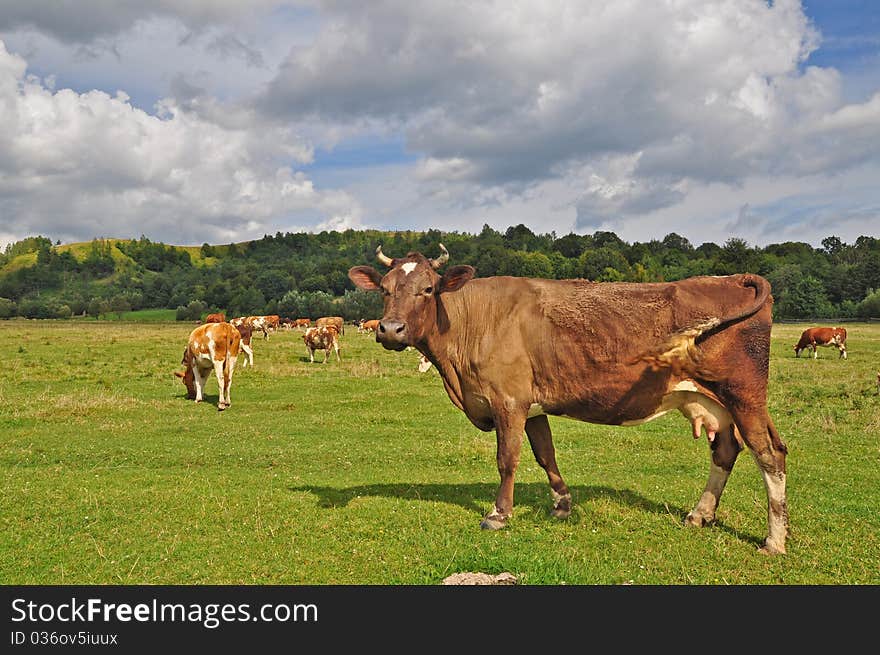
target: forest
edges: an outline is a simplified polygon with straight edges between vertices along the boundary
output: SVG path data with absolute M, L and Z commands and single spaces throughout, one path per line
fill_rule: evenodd
M 721 275 L 744 272 L 758 273 L 771 281 L 776 319 L 868 319 L 880 317 L 880 239 L 863 235 L 850 244 L 833 235 L 823 238 L 820 249 L 803 242 L 787 242 L 758 247 L 734 236 L 721 245 L 709 242 L 694 247 L 686 238 L 671 232 L 661 240 L 627 243 L 611 231 L 598 231 L 591 234 L 537 234 L 521 223 L 502 232 L 485 225 L 479 233 L 358 230 L 280 233 L 249 242 L 180 247 L 152 241 L 144 236 L 133 240 L 96 238 L 86 243 L 64 245 L 45 236 L 29 237 L 8 245 L 0 256 L 0 318 L 42 318 L 99 317 L 143 309 L 173 309 L 178 320 L 197 320 L 209 312 L 224 311 L 228 316 L 272 314 L 293 318 L 335 314 L 348 320 L 381 316 L 381 298 L 356 289 L 346 276 L 350 266 L 364 264 L 376 265 L 376 246 L 394 258 L 415 249 L 431 257 L 439 255 L 440 242 L 450 251 L 450 263 L 475 265 L 478 277 L 504 275 L 558 279 L 583 278 L 599 282 L 663 282 L 699 275 Z

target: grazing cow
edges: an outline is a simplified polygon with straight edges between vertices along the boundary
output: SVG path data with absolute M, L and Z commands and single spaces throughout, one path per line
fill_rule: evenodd
M 311 326 L 311 320 L 307 318 L 299 318 L 294 320 L 294 325 L 297 329 L 301 328 L 304 330 Z
M 432 365 L 431 361 L 424 355 L 421 355 L 418 366 L 418 371 L 421 373 L 428 371 Z
M 279 326 L 286 331 L 290 331 L 294 326 L 294 322 L 292 319 L 284 317 L 279 320 Z
M 183 372 L 175 370 L 175 375 L 181 378 L 187 389 L 187 397 L 200 403 L 203 399 L 203 390 L 211 370 L 215 372 L 219 388 L 218 410 L 223 410 L 231 405 L 230 390 L 233 374 L 241 342 L 239 331 L 228 322 L 202 324 L 190 333 L 187 345 L 184 351 L 182 362 L 185 368 Z
M 214 313 L 208 314 L 205 320 L 205 323 L 217 323 L 226 322 L 225 314 L 221 312 L 222 313 Z
M 317 327 L 326 326 L 331 325 L 336 327 L 338 333 L 344 335 L 344 322 L 342 317 L 336 316 L 332 316 L 330 317 L 322 317 L 317 319 L 316 324 Z
M 847 359 L 846 344 L 847 333 L 845 328 L 839 327 L 813 327 L 804 330 L 798 342 L 794 347 L 796 357 L 799 357 L 801 351 L 811 347 L 813 358 L 817 360 L 818 346 L 834 346 L 838 348 L 840 357 Z
M 442 255 L 432 260 L 415 251 L 394 260 L 377 249 L 377 258 L 390 269 L 384 275 L 369 266 L 354 266 L 347 275 L 361 289 L 382 291 L 384 310 L 375 339 L 387 349 L 401 351 L 411 345 L 429 358 L 438 371 L 450 400 L 482 431 L 496 430 L 500 483 L 494 505 L 480 524 L 485 529 L 504 528 L 513 512 L 514 480 L 524 430 L 536 459 L 546 471 L 554 502 L 552 514 L 563 519 L 571 514 L 571 494 L 558 469 L 548 416 L 563 416 L 597 424 L 634 426 L 677 409 L 687 418 L 696 437 L 704 428 L 710 444 L 711 462 L 707 485 L 684 524 L 700 526 L 713 521 L 719 500 L 743 443 L 749 448 L 762 473 L 768 501 L 768 533 L 761 549 L 763 553 L 784 553 L 788 527 L 786 491 L 786 448 L 767 410 L 772 298 L 768 281 L 757 275 L 703 276 L 667 283 L 595 283 L 580 279 L 556 280 L 501 276 L 476 279 L 473 266 L 452 266 L 441 276 L 437 271 L 450 257 L 441 245 Z
M 241 337 L 241 349 L 245 354 L 245 358 L 241 367 L 246 368 L 249 364 L 253 369 L 253 351 L 251 345 L 253 329 L 251 326 L 243 322 L 234 326 L 238 331 Z
M 330 325 L 328 326 L 321 326 L 309 327 L 303 336 L 303 340 L 309 352 L 310 362 L 314 362 L 314 352 L 317 350 L 324 350 L 325 356 L 322 363 L 327 363 L 331 349 L 335 350 L 338 361 L 341 361 L 339 350 L 338 332 L 335 326 Z
M 367 320 L 362 322 L 359 328 L 359 332 L 366 333 L 375 333 L 378 328 L 379 322 L 378 318 L 373 320 Z
M 276 315 L 255 315 L 246 317 L 245 322 L 251 326 L 255 331 L 258 330 L 262 332 L 264 336 L 264 340 L 269 340 L 269 329 L 277 329 L 279 317 Z

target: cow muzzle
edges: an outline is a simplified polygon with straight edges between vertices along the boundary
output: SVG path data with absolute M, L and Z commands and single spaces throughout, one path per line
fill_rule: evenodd
M 376 341 L 382 344 L 384 348 L 397 351 L 404 350 L 409 345 L 406 340 L 407 336 L 406 325 L 400 321 L 392 320 L 381 320 L 376 331 Z

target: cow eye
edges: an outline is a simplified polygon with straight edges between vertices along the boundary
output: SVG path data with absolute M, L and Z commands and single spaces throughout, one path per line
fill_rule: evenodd
M 429 286 L 424 291 L 425 295 L 431 295 L 433 292 L 433 287 Z

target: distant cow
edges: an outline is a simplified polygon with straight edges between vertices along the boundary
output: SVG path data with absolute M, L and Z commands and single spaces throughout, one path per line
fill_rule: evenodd
M 297 329 L 301 328 L 304 330 L 311 326 L 311 320 L 307 318 L 299 318 L 294 320 L 294 325 Z
M 205 320 L 205 323 L 217 323 L 226 322 L 226 318 L 224 313 L 212 313 L 208 314 Z
M 223 410 L 231 405 L 230 390 L 233 374 L 241 342 L 239 331 L 229 323 L 207 323 L 199 326 L 190 333 L 181 363 L 186 367 L 183 372 L 175 370 L 175 375 L 181 378 L 187 389 L 187 397 L 200 403 L 203 399 L 203 391 L 211 370 L 215 372 L 219 388 L 218 410 Z
M 431 361 L 425 356 L 421 354 L 419 362 L 418 369 L 419 373 L 424 373 L 430 369 L 432 365 Z
M 384 274 L 368 266 L 352 266 L 347 275 L 358 288 L 381 292 L 385 308 L 375 337 L 386 349 L 401 351 L 411 345 L 431 360 L 452 403 L 481 431 L 496 431 L 496 463 L 501 478 L 493 506 L 480 522 L 483 529 L 502 529 L 513 515 L 514 483 L 524 431 L 537 461 L 546 472 L 551 489 L 554 517 L 567 518 L 572 510 L 572 495 L 558 468 L 548 416 L 565 417 L 602 425 L 635 426 L 677 409 L 688 420 L 693 435 L 707 434 L 711 452 L 709 475 L 701 497 L 684 519 L 685 525 L 700 526 L 714 522 L 718 503 L 740 451 L 747 447 L 761 471 L 767 500 L 767 534 L 761 549 L 764 553 L 784 553 L 788 527 L 786 484 L 786 448 L 768 412 L 767 395 L 773 300 L 769 282 L 759 275 L 703 276 L 663 283 L 596 283 L 581 279 L 557 280 L 502 276 L 475 279 L 475 268 L 462 264 L 437 273 L 450 255 L 441 245 L 442 254 L 433 260 L 416 251 L 394 259 L 377 251 L 377 257 L 388 270 Z
M 249 365 L 253 368 L 253 351 L 251 345 L 253 328 L 245 322 L 242 322 L 234 326 L 238 331 L 241 337 L 241 349 L 245 354 L 245 358 L 241 367 L 245 368 Z
M 841 327 L 814 327 L 804 330 L 798 342 L 794 347 L 796 357 L 799 357 L 801 351 L 808 348 L 812 349 L 813 358 L 817 359 L 818 346 L 828 347 L 833 346 L 838 348 L 840 357 L 847 359 L 846 346 L 845 346 L 847 335 L 846 329 Z
M 309 352 L 310 362 L 314 362 L 314 352 L 322 349 L 325 353 L 324 359 L 322 363 L 326 363 L 329 357 L 331 349 L 335 350 L 338 361 L 341 361 L 339 350 L 338 332 L 335 326 L 321 326 L 309 327 L 303 336 L 303 340 Z
M 315 325 L 318 327 L 331 325 L 336 327 L 338 333 L 344 335 L 344 322 L 342 317 L 336 316 L 332 316 L 328 317 L 324 317 L 318 318 Z
M 373 320 L 366 320 L 361 323 L 359 327 L 359 332 L 364 333 L 368 332 L 375 333 L 378 328 L 379 320 L 375 319 Z
M 269 329 L 277 330 L 279 323 L 279 315 L 254 315 L 252 316 L 248 316 L 243 320 L 255 330 L 260 330 L 264 336 L 264 340 L 269 339 Z

